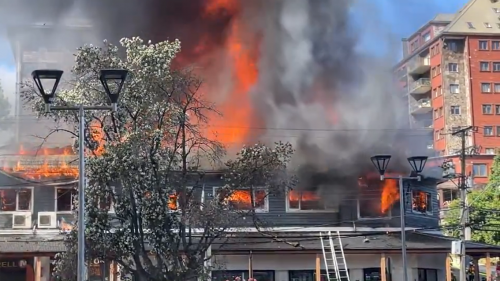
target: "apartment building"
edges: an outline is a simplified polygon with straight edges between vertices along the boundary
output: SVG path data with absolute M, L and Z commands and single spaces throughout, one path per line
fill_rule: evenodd
M 403 58 L 397 66 L 396 73 L 403 90 L 403 94 L 408 98 L 410 122 L 411 126 L 416 129 L 427 130 L 432 141 L 432 147 L 443 160 L 455 162 L 457 174 L 461 172 L 458 157 L 461 147 L 460 137 L 450 134 L 460 128 L 474 126 L 475 130 L 466 139 L 467 153 L 472 156 L 467 159 L 465 173 L 472 176 L 476 187 L 486 183 L 494 155 L 500 146 L 500 2 L 493 0 L 472 0 L 455 14 L 439 14 L 407 38 L 402 40 Z M 440 185 L 440 200 L 443 205 L 457 197 L 457 189 L 455 184 L 448 182 Z

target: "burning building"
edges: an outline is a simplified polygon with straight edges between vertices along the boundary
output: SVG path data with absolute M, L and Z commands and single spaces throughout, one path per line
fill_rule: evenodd
M 292 142 L 297 150 L 293 163 L 298 172 L 299 182 L 297 188 L 281 196 L 265 197 L 258 191 L 240 190 L 227 200 L 235 208 L 255 208 L 262 220 L 272 222 L 277 229 L 286 232 L 287 227 L 301 228 L 307 233 L 330 230 L 339 230 L 351 233 L 398 230 L 400 226 L 399 200 L 404 197 L 408 228 L 437 228 L 439 211 L 436 202 L 435 180 L 426 172 L 423 182 L 405 182 L 402 195 L 396 181 L 379 181 L 369 160 L 373 154 L 392 153 L 391 174 L 409 174 L 405 157 L 418 154 L 428 154 L 427 145 L 428 132 L 408 129 L 405 101 L 392 90 L 392 71 L 385 58 L 376 58 L 359 51 L 361 30 L 352 20 L 353 1 L 323 0 L 255 0 L 251 1 L 219 0 L 163 1 L 156 0 L 132 1 L 68 1 L 48 0 L 44 3 L 30 4 L 30 10 L 22 0 L 9 4 L 9 15 L 1 18 L 10 24 L 10 37 L 18 64 L 18 79 L 25 79 L 35 68 L 68 68 L 64 63 L 74 47 L 107 38 L 113 41 L 125 36 L 138 36 L 155 41 L 178 38 L 182 41 L 182 50 L 175 62 L 176 68 L 195 64 L 199 75 L 205 79 L 203 90 L 218 106 L 224 117 L 212 116 L 210 131 L 226 146 L 236 148 L 253 141 L 271 142 L 281 140 Z M 56 203 L 35 214 L 33 206 L 20 208 L 36 217 L 38 226 L 43 215 L 61 220 L 71 208 L 71 181 L 78 172 L 72 161 L 74 157 L 71 151 L 59 150 L 56 155 L 48 151 L 33 155 L 20 153 L 5 160 L 3 171 L 37 186 L 31 198 L 36 197 L 32 204 L 40 204 L 52 196 Z M 215 170 L 212 177 L 207 177 L 205 188 L 207 200 L 214 196 L 220 183 L 220 175 Z M 376 248 L 376 238 L 373 243 L 354 240 L 351 244 L 362 244 L 372 252 L 383 253 L 386 248 Z M 20 143 L 31 127 L 19 122 L 17 139 Z M 448 244 L 435 242 L 434 248 L 447 253 Z M 362 275 L 364 264 L 358 264 L 351 269 Z M 16 112 L 18 116 L 27 114 L 18 102 Z M 267 280 L 274 281 L 275 275 L 263 270 Z M 43 183 L 50 179 L 53 184 L 42 192 Z M 411 266 L 434 269 L 435 264 Z M 242 253 L 237 249 L 231 249 L 226 255 Z M 49 7 L 46 14 L 40 13 L 44 5 Z M 411 246 L 418 250 L 421 245 L 416 242 Z M 257 200 L 254 205 L 250 201 L 251 196 Z M 315 255 L 319 248 L 311 246 Z M 352 252 L 361 253 L 353 247 Z M 20 195 L 16 192 L 16 203 Z

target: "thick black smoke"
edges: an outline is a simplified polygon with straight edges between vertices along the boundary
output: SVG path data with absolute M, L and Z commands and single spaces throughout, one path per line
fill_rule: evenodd
M 217 17 L 206 18 L 203 13 L 207 0 L 108 0 L 64 1 L 64 5 L 46 0 L 46 13 L 42 13 L 31 5 L 23 7 L 23 12 L 5 21 L 45 21 L 65 24 L 80 17 L 90 19 L 97 43 L 104 37 L 116 43 L 122 37 L 139 36 L 147 40 L 157 41 L 178 38 L 183 44 L 182 56 L 195 63 L 199 57 L 222 47 L 232 20 L 237 17 L 254 33 L 261 37 L 259 68 L 259 81 L 252 93 L 255 107 L 265 126 L 271 129 L 260 139 L 267 140 L 291 140 L 298 150 L 294 162 L 298 166 L 302 188 L 318 189 L 325 194 L 332 194 L 333 198 L 341 199 L 338 195 L 354 189 L 358 177 L 374 171 L 369 159 L 374 154 L 393 154 L 391 168 L 396 171 L 409 172 L 406 156 L 426 153 L 426 140 L 431 138 L 432 134 L 409 130 L 407 98 L 393 87 L 391 57 L 376 58 L 360 51 L 360 39 L 366 32 L 365 27 L 354 24 L 355 15 L 364 14 L 354 10 L 354 0 L 266 0 L 239 1 L 243 10 L 235 16 L 222 10 Z M 205 54 L 192 52 L 202 39 L 209 40 Z M 370 11 L 370 33 L 376 33 L 377 11 Z M 381 35 L 378 42 L 372 42 L 373 46 L 386 43 Z M 226 78 L 219 81 L 230 81 L 231 77 Z

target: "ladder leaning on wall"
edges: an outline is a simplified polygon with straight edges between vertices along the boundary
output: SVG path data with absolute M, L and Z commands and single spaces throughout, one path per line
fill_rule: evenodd
M 336 237 L 331 237 L 334 235 L 331 231 L 324 233 L 320 233 L 320 237 L 323 255 L 327 277 L 328 281 L 350 281 L 349 274 L 346 262 L 341 239 L 339 231 L 336 231 Z M 336 245 L 334 241 L 338 241 Z

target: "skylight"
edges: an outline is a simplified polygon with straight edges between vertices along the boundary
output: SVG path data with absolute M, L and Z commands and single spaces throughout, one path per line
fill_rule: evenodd
M 474 27 L 472 23 L 473 22 L 467 22 L 468 28 L 470 29 L 474 29 Z

